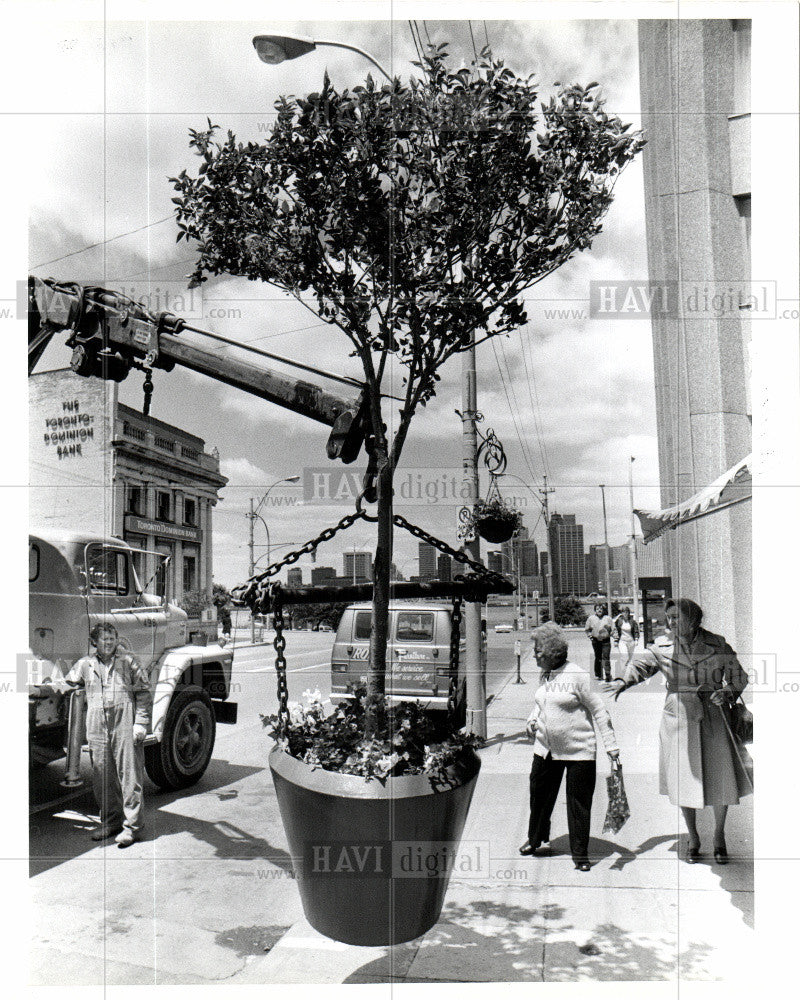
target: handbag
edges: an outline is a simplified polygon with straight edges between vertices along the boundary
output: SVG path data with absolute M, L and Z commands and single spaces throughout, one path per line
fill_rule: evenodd
M 753 714 L 747 707 L 744 702 L 740 692 L 738 700 L 731 707 L 731 729 L 734 736 L 741 744 L 745 745 L 753 743 Z
M 624 784 L 622 772 L 622 765 L 614 759 L 611 763 L 611 772 L 607 777 L 608 806 L 602 832 L 611 832 L 615 834 L 620 830 L 630 816 L 630 811 Z

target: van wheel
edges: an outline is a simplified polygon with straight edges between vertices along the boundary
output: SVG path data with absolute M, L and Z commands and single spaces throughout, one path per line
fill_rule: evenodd
M 216 723 L 212 702 L 207 693 L 199 686 L 189 686 L 177 690 L 167 711 L 161 743 L 145 746 L 145 768 L 150 779 L 163 790 L 174 790 L 192 786 L 202 777 L 210 761 L 214 746 Z

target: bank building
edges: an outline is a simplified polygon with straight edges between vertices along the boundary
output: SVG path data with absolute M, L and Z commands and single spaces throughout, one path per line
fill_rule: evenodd
M 220 474 L 218 452 L 206 453 L 203 439 L 142 413 L 118 401 L 118 384 L 76 375 L 68 368 L 38 373 L 29 378 L 29 465 L 31 530 L 77 531 L 117 536 L 143 552 L 134 554 L 134 565 L 141 585 L 152 591 L 167 583 L 173 600 L 181 601 L 186 592 L 203 591 L 210 597 L 212 586 L 212 552 L 213 510 L 228 479 Z M 153 582 L 158 554 L 171 556 L 165 570 L 167 578 Z

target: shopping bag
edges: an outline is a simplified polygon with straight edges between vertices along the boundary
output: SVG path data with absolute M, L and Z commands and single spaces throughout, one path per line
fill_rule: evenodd
M 621 765 L 616 761 L 612 761 L 612 769 L 607 779 L 608 806 L 603 829 L 603 833 L 610 832 L 616 834 L 626 822 L 630 815 L 630 811 L 624 784 Z

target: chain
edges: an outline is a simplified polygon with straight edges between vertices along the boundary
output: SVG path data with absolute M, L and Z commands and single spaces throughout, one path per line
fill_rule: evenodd
M 326 528 L 315 538 L 307 542 L 299 548 L 291 551 L 278 561 L 269 565 L 265 570 L 250 578 L 247 583 L 239 587 L 233 588 L 232 593 L 237 599 L 251 607 L 264 598 L 266 589 L 264 582 L 275 575 L 285 566 L 295 563 L 304 555 L 313 553 L 319 545 L 334 538 L 339 531 L 347 529 L 359 520 L 369 520 L 373 519 L 364 511 L 360 509 L 353 513 L 349 514 L 342 518 L 335 526 Z
M 284 623 L 282 593 L 280 583 L 271 584 L 271 603 L 275 632 L 275 637 L 273 643 L 276 653 L 275 661 L 277 680 L 279 729 L 284 732 L 289 722 L 288 700 L 287 667 L 285 653 L 286 642 L 284 634 Z
M 460 625 L 462 617 L 462 602 L 460 598 L 456 598 L 453 602 L 451 625 L 450 650 L 450 669 L 447 708 L 447 714 L 451 731 L 455 728 L 454 723 L 456 708 L 456 701 L 458 685 L 458 680 L 460 645 Z
M 440 551 L 451 556 L 455 560 L 469 567 L 480 577 L 489 582 L 505 584 L 507 582 L 504 576 L 489 570 L 480 563 L 472 559 L 464 553 L 455 549 L 419 527 L 409 522 L 401 515 L 395 514 L 392 522 L 397 526 L 403 528 L 415 537 L 432 545 Z
M 368 514 L 359 506 L 356 511 L 343 517 L 336 525 L 324 529 L 320 534 L 297 549 L 291 551 L 278 561 L 269 565 L 264 571 L 250 578 L 247 583 L 232 590 L 233 596 L 252 608 L 260 603 L 268 596 L 266 582 L 284 567 L 295 563 L 304 555 L 314 552 L 323 543 L 332 540 L 340 531 L 348 529 L 359 520 L 374 521 L 375 517 Z M 480 563 L 472 559 L 463 552 L 455 549 L 418 526 L 414 525 L 399 514 L 393 514 L 393 524 L 407 531 L 413 536 L 426 542 L 463 565 L 467 566 L 479 577 L 488 582 L 498 584 L 507 584 L 506 578 L 501 575 L 489 570 Z

